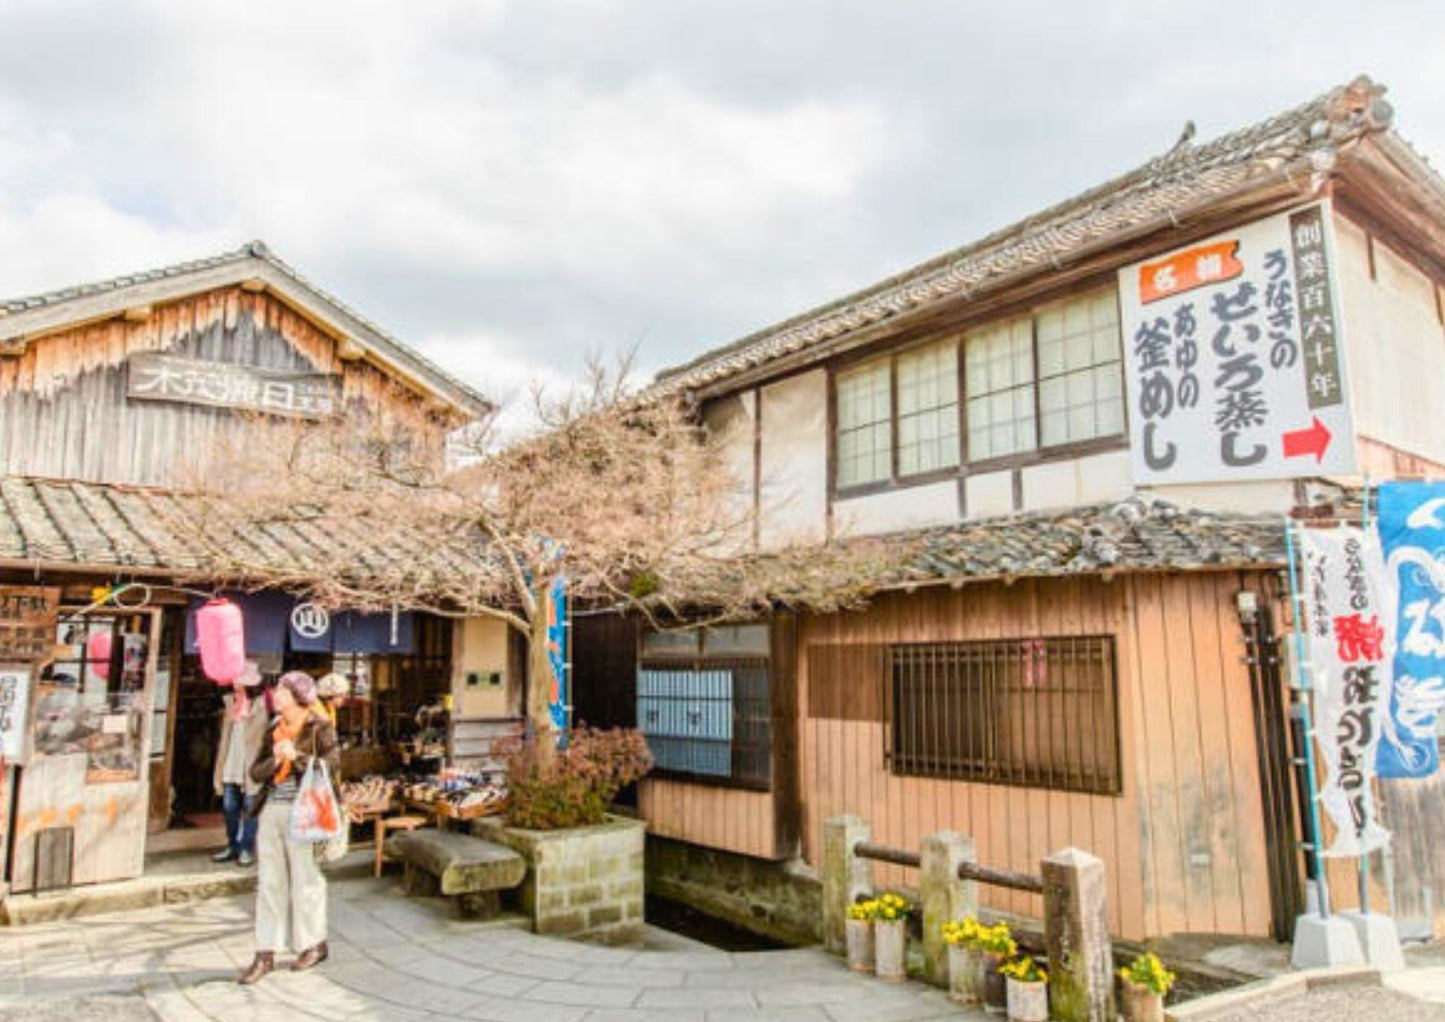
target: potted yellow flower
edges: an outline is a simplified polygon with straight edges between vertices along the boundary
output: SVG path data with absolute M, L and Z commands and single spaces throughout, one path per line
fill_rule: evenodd
M 1007 982 L 1007 1015 L 1010 1022 L 1048 1022 L 1047 973 L 1032 956 L 1024 954 L 1014 958 L 1002 965 L 999 970 Z
M 992 926 L 981 926 L 978 934 L 977 945 L 983 957 L 983 998 L 985 1010 L 994 1014 L 1002 1014 L 1006 1009 L 1006 991 L 1005 978 L 1000 970 L 1002 965 L 1017 953 L 1017 946 L 1006 923 L 1000 922 Z
M 872 898 L 855 902 L 848 906 L 845 927 L 847 962 L 849 970 L 864 972 L 872 972 L 874 968 L 875 948 L 873 924 L 877 914 L 877 901 Z
M 984 957 L 978 946 L 979 934 L 983 927 L 975 917 L 969 916 L 962 920 L 945 922 L 942 928 L 942 937 L 948 949 L 949 998 L 957 1002 L 969 1005 L 980 1005 L 983 1000 Z
M 1146 952 L 1137 956 L 1130 965 L 1120 970 L 1120 976 L 1123 981 L 1123 997 L 1124 1017 L 1127 1022 L 1164 1022 L 1164 999 L 1175 982 L 1176 976 L 1165 968 L 1161 960 L 1153 952 Z
M 878 978 L 890 981 L 901 981 L 906 978 L 906 920 L 912 905 L 907 899 L 895 893 L 885 893 L 877 899 L 874 920 L 875 974 Z

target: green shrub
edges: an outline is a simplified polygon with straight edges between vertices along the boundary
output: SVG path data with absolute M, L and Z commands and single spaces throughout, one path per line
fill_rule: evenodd
M 577 728 L 569 733 L 566 747 L 555 752 L 545 764 L 538 754 L 535 739 L 514 743 L 504 750 L 508 773 L 509 806 L 508 824 L 522 829 L 555 830 L 595 825 L 605 822 L 608 807 L 621 789 L 649 773 L 654 763 L 643 734 L 638 730 Z

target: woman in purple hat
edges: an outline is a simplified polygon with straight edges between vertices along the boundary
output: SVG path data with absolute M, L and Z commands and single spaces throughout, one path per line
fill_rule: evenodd
M 277 716 L 269 741 L 265 741 L 250 770 L 251 777 L 264 786 L 257 797 L 259 820 L 257 833 L 258 879 L 255 958 L 238 982 L 252 985 L 274 969 L 276 952 L 292 948 L 300 953 L 290 968 L 299 972 L 316 966 L 328 957 L 326 882 L 318 864 L 313 845 L 288 840 L 291 811 L 301 778 L 313 760 L 324 761 L 334 782 L 339 770 L 339 746 L 333 725 L 317 703 L 316 684 L 306 672 L 294 671 L 283 674 L 270 694 Z

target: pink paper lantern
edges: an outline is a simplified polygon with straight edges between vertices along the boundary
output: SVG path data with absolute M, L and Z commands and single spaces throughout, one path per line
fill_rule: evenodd
M 229 600 L 213 598 L 196 611 L 196 632 L 203 673 L 218 685 L 227 686 L 242 675 L 246 667 L 243 617 L 240 608 Z
M 109 675 L 110 661 L 113 648 L 113 633 L 108 629 L 91 632 L 86 641 L 86 657 L 91 672 L 102 681 L 107 680 Z

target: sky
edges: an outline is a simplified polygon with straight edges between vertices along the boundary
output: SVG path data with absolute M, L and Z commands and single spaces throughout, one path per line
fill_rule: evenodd
M 216 253 L 259 237 L 293 267 L 468 382 L 500 401 L 576 374 L 587 353 L 635 352 L 647 375 L 968 242 L 1168 150 L 1191 118 L 1200 142 L 1308 100 L 1364 71 L 1389 86 L 1397 129 L 1439 167 L 1445 166 L 1445 2 L 1050 3 L 899 0 L 528 0 L 408 1 L 0 0 L 0 295 L 10 297 Z

